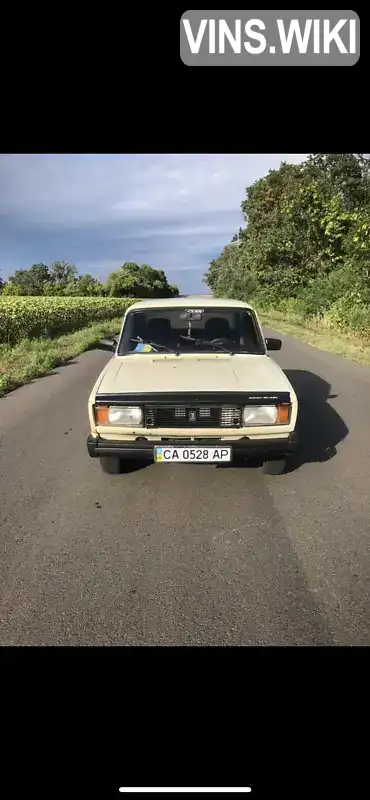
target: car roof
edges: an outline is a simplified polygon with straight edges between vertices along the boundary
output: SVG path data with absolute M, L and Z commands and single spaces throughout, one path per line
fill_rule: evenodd
M 198 308 L 219 308 L 217 307 L 241 308 L 253 310 L 250 305 L 242 301 L 226 298 L 214 298 L 209 295 L 194 295 L 192 296 L 183 296 L 172 298 L 161 298 L 138 301 L 131 305 L 128 310 L 138 310 L 153 309 L 157 308 L 162 309 L 181 308 L 185 307 Z

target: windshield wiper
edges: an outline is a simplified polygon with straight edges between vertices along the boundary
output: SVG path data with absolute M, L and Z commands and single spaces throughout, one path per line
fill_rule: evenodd
M 221 338 L 217 338 L 210 341 L 189 336 L 181 335 L 180 333 L 180 338 L 191 342 L 196 344 L 196 346 L 204 345 L 207 346 L 217 347 L 221 350 L 230 354 L 230 355 L 234 355 L 234 352 L 224 346 L 221 342 L 225 341 Z
M 130 338 L 129 341 L 132 342 L 136 342 L 142 344 L 148 344 L 153 347 L 157 348 L 161 348 L 167 351 L 168 352 L 178 355 L 175 350 L 169 348 L 165 345 L 151 341 L 152 340 L 144 340 L 140 337 L 136 337 L 134 338 Z

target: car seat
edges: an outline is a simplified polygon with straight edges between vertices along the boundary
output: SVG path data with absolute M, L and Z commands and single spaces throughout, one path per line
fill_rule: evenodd
M 149 340 L 156 342 L 160 344 L 169 345 L 172 339 L 172 330 L 171 325 L 169 320 L 165 318 L 153 318 L 147 323 L 146 338 Z
M 205 324 L 205 338 L 211 341 L 212 340 L 218 338 L 228 339 L 232 339 L 232 333 L 227 319 L 214 317 L 207 320 Z

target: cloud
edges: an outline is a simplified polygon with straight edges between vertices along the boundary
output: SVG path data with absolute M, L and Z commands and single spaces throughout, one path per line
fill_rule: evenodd
M 41 261 L 48 263 L 58 258 L 73 261 L 81 272 L 88 271 L 102 279 L 112 270 L 128 259 L 145 262 L 169 272 L 171 282 L 178 283 L 182 292 L 202 290 L 202 279 L 211 258 L 215 257 L 243 223 L 240 205 L 245 195 L 245 188 L 271 169 L 278 168 L 282 160 L 298 164 L 307 154 L 167 154 L 78 154 L 0 155 L 0 272 L 4 278 L 16 269 Z

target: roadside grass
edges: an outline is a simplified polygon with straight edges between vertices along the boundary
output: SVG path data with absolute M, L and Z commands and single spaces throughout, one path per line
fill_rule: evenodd
M 287 319 L 283 311 L 262 311 L 257 308 L 258 314 L 262 324 L 290 335 L 316 348 L 332 352 L 345 357 L 350 360 L 357 362 L 365 366 L 370 366 L 370 341 L 363 338 L 359 335 L 336 332 L 326 326 L 324 322 L 319 322 L 314 320 L 301 322 L 296 318 Z
M 75 332 L 54 338 L 23 339 L 19 344 L 12 346 L 4 344 L 0 345 L 0 397 L 64 364 L 81 353 L 96 346 L 100 338 L 117 334 L 122 326 L 122 316 L 103 322 L 95 323 Z

